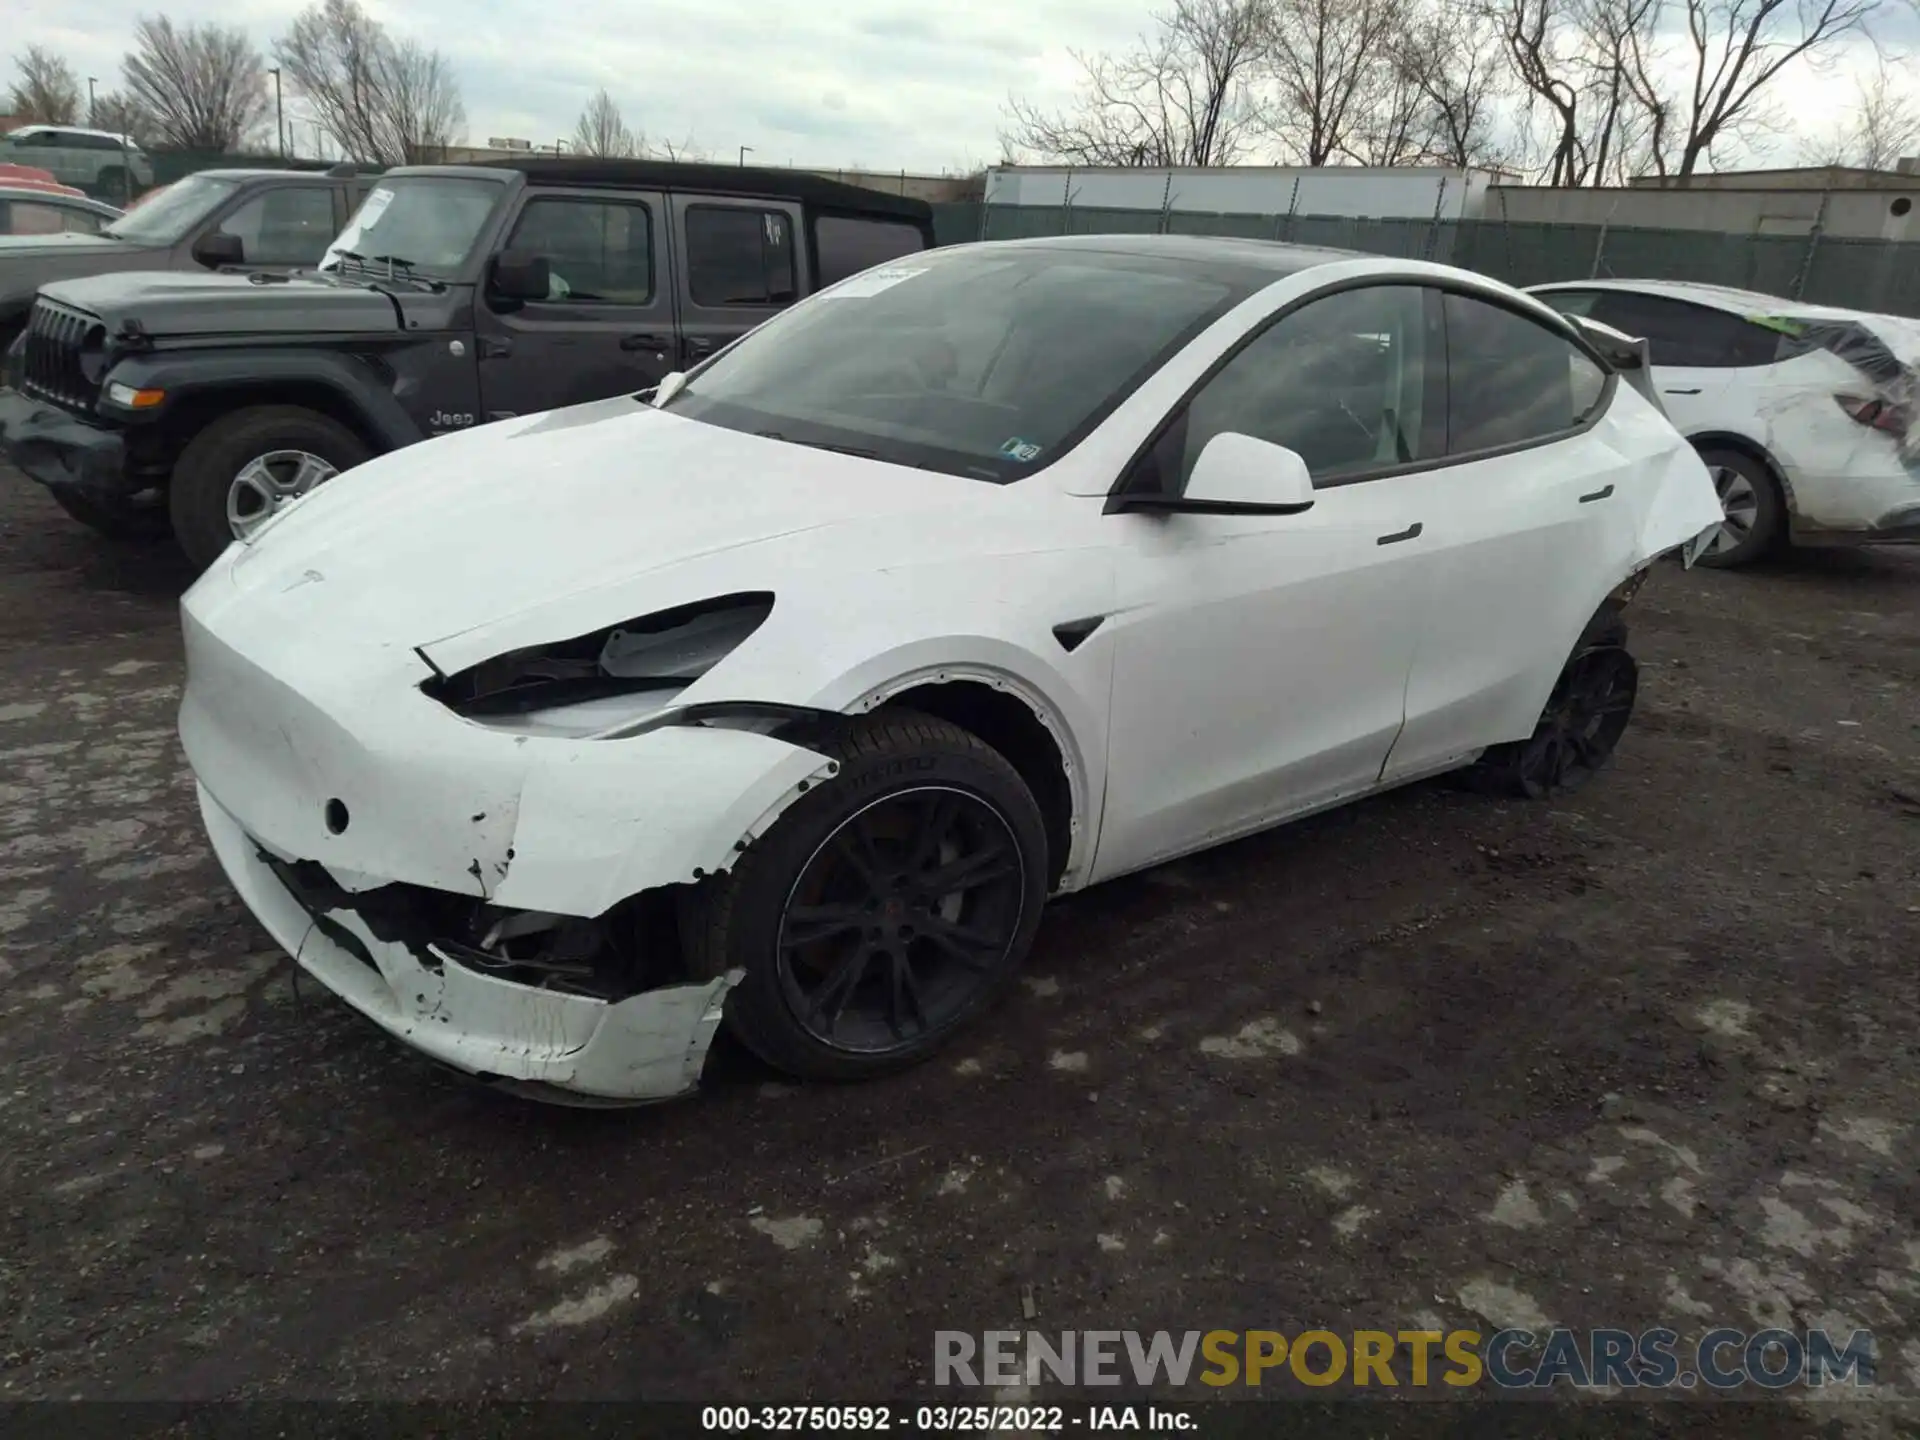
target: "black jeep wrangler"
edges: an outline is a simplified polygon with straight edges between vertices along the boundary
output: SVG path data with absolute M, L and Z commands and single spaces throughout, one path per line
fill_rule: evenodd
M 933 245 L 928 204 L 794 172 L 643 161 L 530 158 L 476 165 L 397 168 L 379 180 L 314 271 L 297 273 L 120 274 L 52 284 L 40 293 L 26 329 L 8 353 L 0 406 L 0 450 L 86 524 L 126 538 L 171 533 L 201 568 L 291 498 L 370 456 L 487 421 L 645 390 L 707 356 L 800 297 L 869 267 Z

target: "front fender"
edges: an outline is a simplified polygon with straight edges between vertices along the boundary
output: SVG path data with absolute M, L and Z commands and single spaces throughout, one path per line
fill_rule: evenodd
M 123 357 L 108 374 L 107 381 L 139 389 L 160 389 L 167 397 L 161 406 L 138 411 L 116 405 L 102 396 L 98 412 L 118 423 L 131 426 L 161 424 L 184 404 L 205 393 L 277 385 L 318 385 L 334 393 L 360 417 L 369 433 L 391 450 L 425 439 L 426 431 L 409 415 L 371 363 L 357 356 L 330 350 L 230 349 L 207 351 L 164 351 Z

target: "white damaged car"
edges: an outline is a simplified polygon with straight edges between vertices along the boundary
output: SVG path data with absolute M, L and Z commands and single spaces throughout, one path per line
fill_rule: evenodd
M 721 1021 L 774 1066 L 803 1077 L 862 1078 L 923 1058 L 991 1004 L 1031 947 L 1045 899 L 1417 778 L 1466 767 L 1485 784 L 1537 797 L 1576 786 L 1603 764 L 1628 721 L 1636 685 L 1619 609 L 1654 557 L 1709 544 L 1723 515 L 1704 465 L 1589 331 L 1511 289 L 1447 267 L 1227 239 L 1084 237 L 950 248 L 857 276 L 789 310 L 657 394 L 507 421 L 392 453 L 336 478 L 227 551 L 183 600 L 188 676 L 180 723 L 213 847 L 248 906 L 305 971 L 402 1041 L 461 1071 L 528 1094 L 593 1104 L 659 1099 L 693 1089 Z

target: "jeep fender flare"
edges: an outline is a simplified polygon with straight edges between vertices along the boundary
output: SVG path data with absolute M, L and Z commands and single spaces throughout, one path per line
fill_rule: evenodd
M 293 384 L 323 387 L 343 401 L 370 439 L 384 450 L 397 449 L 426 438 L 426 432 L 407 412 L 370 363 L 359 356 L 328 350 L 275 349 L 181 352 L 126 356 L 110 370 L 106 380 L 139 389 L 164 390 L 165 403 L 150 412 L 124 412 L 104 400 L 101 407 L 109 414 L 120 413 L 136 424 L 163 424 L 182 401 L 219 391 L 271 392 L 275 386 Z M 263 403 L 273 399 L 270 393 L 244 403 Z

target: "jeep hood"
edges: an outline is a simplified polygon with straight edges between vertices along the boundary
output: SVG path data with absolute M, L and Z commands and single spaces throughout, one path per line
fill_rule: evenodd
M 396 299 L 382 291 L 305 274 L 265 277 L 223 272 L 148 272 L 134 271 L 59 282 L 43 288 L 49 298 L 100 317 L 112 333 L 132 321 L 151 337 L 338 334 L 396 330 L 402 327 Z
M 313 492 L 260 532 L 251 546 L 235 545 L 187 595 L 187 608 L 230 633 L 259 631 L 263 644 L 315 654 L 338 648 L 341 664 L 380 669 L 374 653 L 417 664 L 414 651 L 448 674 L 494 653 L 718 594 L 780 588 L 803 572 L 837 574 L 949 563 L 966 554 L 1007 552 L 1027 530 L 1008 513 L 1031 502 L 1002 486 L 798 446 L 687 420 L 622 397 L 430 440 L 365 463 Z

